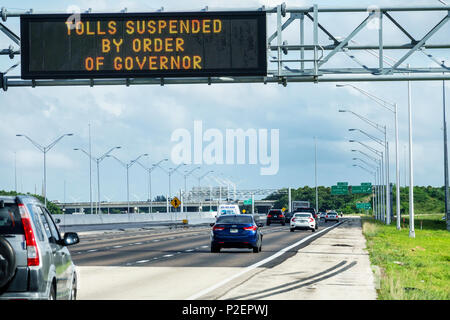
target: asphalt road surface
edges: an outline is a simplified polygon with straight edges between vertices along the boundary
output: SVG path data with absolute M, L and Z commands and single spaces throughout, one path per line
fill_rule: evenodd
M 180 228 L 114 232 L 91 235 L 81 235 L 79 244 L 69 247 L 74 263 L 78 266 L 117 266 L 170 267 L 246 267 L 266 258 L 308 236 L 315 235 L 309 230 L 298 230 L 290 232 L 288 223 L 284 226 L 272 225 L 263 227 L 263 238 L 262 253 L 253 253 L 251 249 L 222 249 L 220 253 L 210 253 L 210 227 L 203 226 L 184 229 Z M 270 261 L 269 264 L 277 264 L 293 255 L 300 247 L 293 247 L 277 259 Z M 334 222 L 322 223 L 316 232 L 335 224 Z

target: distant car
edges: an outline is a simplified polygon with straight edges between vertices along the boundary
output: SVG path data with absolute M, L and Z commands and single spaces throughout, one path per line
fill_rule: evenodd
M 298 229 L 302 230 L 307 229 L 311 230 L 314 233 L 317 228 L 317 224 L 316 219 L 314 219 L 312 213 L 308 213 L 304 212 L 306 213 L 294 213 L 294 214 L 290 222 L 290 231 L 293 232 Z
M 61 237 L 53 218 L 44 205 L 34 197 L 28 196 L 0 196 L 0 299 L 37 300 L 76 299 L 77 289 L 77 273 L 67 246 L 78 243 L 79 239 L 77 234 L 68 232 Z
M 240 214 L 238 215 L 224 215 L 218 217 L 215 224 L 211 224 L 212 228 L 211 233 L 211 252 L 217 253 L 222 248 L 248 248 L 253 249 L 254 254 L 260 252 L 262 248 L 262 243 L 263 235 L 260 229 L 263 225 L 262 223 L 256 224 L 253 215 Z
M 285 225 L 286 221 L 285 220 L 285 216 L 282 210 L 280 209 L 270 209 L 267 215 L 266 225 L 268 225 L 268 226 L 272 223 L 280 223 L 283 225 Z
M 319 218 L 321 219 L 325 219 L 326 216 L 326 212 L 319 212 Z
M 339 216 L 337 212 L 331 211 L 327 213 L 325 217 L 325 222 L 332 221 L 339 221 Z
M 293 212 L 289 212 L 285 211 L 284 213 L 285 217 L 285 222 L 289 223 L 291 219 L 292 218 L 294 213 Z

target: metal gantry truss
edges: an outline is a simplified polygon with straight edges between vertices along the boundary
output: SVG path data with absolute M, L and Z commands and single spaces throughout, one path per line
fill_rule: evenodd
M 24 80 L 19 76 L 7 76 L 8 72 L 21 64 L 17 63 L 0 74 L 0 85 L 5 91 L 10 87 L 63 86 L 132 85 L 200 84 L 251 83 L 276 83 L 286 85 L 290 82 L 333 82 L 356 81 L 390 81 L 445 80 L 450 79 L 450 69 L 444 62 L 430 53 L 434 50 L 444 51 L 447 55 L 450 48 L 450 37 L 447 32 L 444 43 L 429 43 L 433 36 L 444 27 L 450 18 L 450 6 L 366 7 L 319 7 L 315 5 L 311 7 L 287 7 L 284 3 L 275 7 L 264 7 L 253 9 L 267 12 L 267 20 L 275 19 L 276 30 L 268 30 L 267 44 L 268 56 L 268 65 L 267 76 L 247 77 L 159 78 L 95 79 L 41 80 Z M 424 36 L 417 38 L 400 23 L 394 15 L 401 13 L 419 12 L 423 14 L 433 12 L 443 13 L 431 29 L 424 31 Z M 344 17 L 346 21 L 363 16 L 362 20 L 346 37 L 339 34 L 336 25 L 331 32 L 324 17 L 328 14 L 332 14 L 337 18 Z M 384 37 L 387 26 L 386 20 L 390 21 L 390 27 L 399 30 L 409 41 L 405 43 L 385 44 Z M 377 36 L 368 44 L 360 44 L 354 39 L 370 24 L 377 21 L 378 29 Z M 435 66 L 431 67 L 426 65 L 410 67 L 404 63 L 417 51 L 432 61 Z M 0 13 L 3 21 L 24 14 L 44 13 L 46 12 L 22 11 L 12 11 L 2 8 Z M 20 38 L 2 23 L 0 23 L 0 30 L 20 47 Z M 20 54 L 20 49 L 12 45 L 0 51 L 0 55 L 7 56 L 11 59 Z M 375 64 L 369 65 L 361 60 L 357 55 L 363 51 L 377 58 Z M 384 54 L 387 50 L 401 52 L 401 57 L 393 60 Z M 285 39 L 290 31 L 300 42 L 289 45 Z M 341 61 L 339 53 L 346 54 L 348 63 L 344 66 L 334 66 Z M 311 25 L 312 41 L 307 42 L 307 23 Z M 226 11 L 238 11 L 243 9 L 226 9 Z M 299 22 L 300 27 L 293 29 L 297 25 L 295 21 Z M 351 68 L 355 63 L 359 66 Z M 120 12 L 126 14 L 126 9 Z M 203 11 L 210 10 L 206 7 Z M 90 9 L 85 13 L 91 13 Z

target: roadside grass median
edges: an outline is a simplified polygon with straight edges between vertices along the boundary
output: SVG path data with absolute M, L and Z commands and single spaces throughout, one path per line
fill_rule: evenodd
M 443 214 L 415 215 L 415 238 L 409 238 L 409 217 L 401 217 L 401 230 L 396 230 L 396 219 L 388 226 L 368 216 L 361 216 L 363 233 L 367 241 L 367 248 L 372 266 L 379 268 L 377 283 L 378 300 L 450 300 L 450 232 L 446 230 L 446 222 L 442 220 Z

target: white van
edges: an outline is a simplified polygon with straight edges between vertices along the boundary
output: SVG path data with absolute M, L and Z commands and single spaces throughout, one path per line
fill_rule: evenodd
M 218 206 L 217 215 L 216 217 L 223 215 L 232 214 L 241 214 L 240 210 L 238 205 L 234 204 L 223 204 Z

